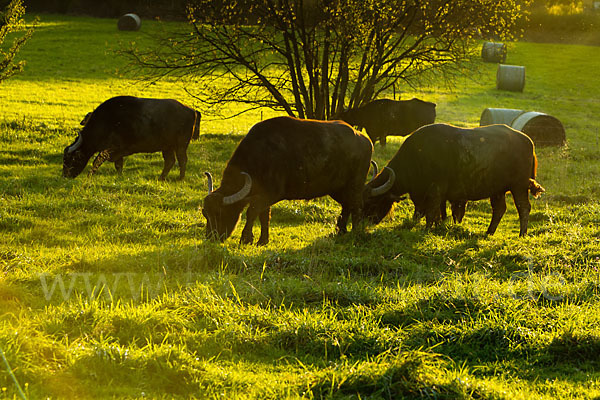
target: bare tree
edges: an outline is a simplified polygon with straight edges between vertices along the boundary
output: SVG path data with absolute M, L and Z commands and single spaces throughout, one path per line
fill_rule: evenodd
M 203 104 L 205 111 L 218 109 L 228 102 L 244 103 L 246 110 L 268 107 L 302 118 L 328 119 L 346 107 L 358 107 L 388 91 L 395 85 L 417 85 L 425 78 L 433 76 L 449 79 L 467 71 L 476 52 L 474 46 L 475 40 L 485 37 L 512 38 L 517 19 L 522 15 L 520 4 L 527 0 L 301 0 L 194 0 L 188 6 L 189 31 L 165 33 L 150 50 L 131 49 L 126 52 L 138 72 L 142 69 L 146 79 L 157 79 L 168 75 L 182 77 L 189 83 L 187 87 Z M 229 85 L 214 84 L 220 78 L 228 78 Z
M 24 65 L 24 61 L 14 62 L 14 59 L 21 48 L 31 36 L 33 32 L 33 28 L 26 28 L 24 20 L 22 18 L 25 12 L 22 0 L 13 0 L 8 3 L 3 11 L 0 11 L 0 82 L 21 71 Z M 17 32 L 11 46 L 2 46 L 8 35 Z

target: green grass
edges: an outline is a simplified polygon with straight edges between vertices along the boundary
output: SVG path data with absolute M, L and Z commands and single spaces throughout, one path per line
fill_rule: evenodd
M 144 21 L 141 33 L 118 33 L 114 20 L 42 15 L 40 27 L 20 55 L 28 61 L 25 73 L 0 84 L 0 345 L 18 381 L 30 398 L 371 398 L 466 398 L 511 399 L 598 398 L 600 394 L 600 236 L 599 169 L 600 140 L 597 66 L 600 62 L 598 47 L 511 42 L 507 62 L 527 66 L 527 81 L 524 94 L 495 91 L 495 64 L 482 65 L 481 75 L 460 80 L 454 89 L 427 87 L 401 95 L 438 102 L 438 121 L 474 127 L 485 107 L 519 108 L 547 112 L 564 122 L 569 145 L 564 149 L 539 148 L 539 180 L 548 192 L 533 204 L 528 238 L 518 239 L 518 217 L 512 203 L 493 238 L 483 236 L 491 215 L 488 202 L 470 203 L 462 225 L 447 224 L 430 231 L 410 220 L 412 205 L 400 202 L 390 218 L 363 233 L 334 236 L 338 205 L 329 199 L 283 202 L 273 208 L 270 244 L 264 247 L 238 245 L 241 228 L 223 245 L 203 241 L 205 222 L 198 210 L 207 191 L 203 171 L 212 170 L 218 185 L 224 164 L 247 129 L 261 117 L 259 112 L 228 120 L 202 121 L 200 141 L 191 143 L 186 181 L 157 181 L 163 163 L 159 154 L 128 156 L 122 177 L 105 164 L 95 177 L 61 178 L 62 149 L 74 139 L 81 118 L 105 99 L 120 94 L 175 98 L 194 106 L 175 80 L 148 86 L 120 73 L 125 63 L 113 53 L 130 42 L 147 45 L 146 32 L 160 28 L 154 21 Z M 17 390 L 8 371 L 0 364 L 0 397 L 17 398 Z M 376 146 L 374 158 L 384 165 L 396 151 L 401 139 L 393 137 L 385 149 Z

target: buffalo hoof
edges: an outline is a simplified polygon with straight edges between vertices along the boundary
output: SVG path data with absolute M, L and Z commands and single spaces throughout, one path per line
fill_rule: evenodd
M 266 239 L 260 238 L 257 243 L 257 246 L 264 246 L 268 244 L 269 240 L 268 238 Z
M 250 232 L 250 234 L 246 234 L 242 233 L 242 235 L 240 239 L 240 243 L 243 244 L 252 244 L 253 240 L 253 236 Z

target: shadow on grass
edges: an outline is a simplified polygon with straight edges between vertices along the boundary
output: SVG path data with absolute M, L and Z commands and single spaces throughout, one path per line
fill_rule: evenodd
M 424 348 L 453 360 L 454 364 L 476 369 L 501 362 L 512 366 L 510 374 L 535 383 L 539 374 L 551 376 L 559 368 L 568 368 L 583 362 L 587 367 L 596 365 L 595 355 L 600 351 L 600 339 L 592 335 L 563 334 L 543 346 L 517 324 L 504 325 L 493 318 L 486 320 L 490 304 L 475 298 L 448 296 L 443 293 L 413 302 L 374 317 L 351 313 L 360 306 L 372 311 L 390 300 L 380 289 L 390 284 L 391 289 L 403 277 L 406 285 L 418 282 L 415 273 L 407 273 L 413 262 L 429 263 L 441 273 L 453 270 L 454 266 L 444 264 L 442 255 L 424 255 L 418 245 L 430 233 L 423 230 L 390 229 L 320 238 L 304 249 L 279 251 L 267 248 L 246 256 L 231 246 L 202 241 L 196 246 L 177 247 L 164 245 L 156 250 L 133 255 L 118 254 L 96 261 L 75 260 L 64 267 L 78 278 L 73 289 L 86 295 L 85 276 L 96 291 L 89 299 L 103 297 L 108 302 L 148 301 L 172 298 L 185 298 L 186 322 L 176 327 L 189 338 L 192 332 L 202 332 L 202 340 L 186 340 L 186 353 L 271 364 L 273 355 L 293 357 L 316 366 L 323 366 L 332 361 L 360 362 L 396 349 L 415 350 Z M 133 335 L 141 346 L 148 337 L 162 341 L 174 328 L 170 324 L 126 315 L 108 318 L 104 311 L 97 321 L 81 321 L 78 313 L 73 313 L 75 331 L 65 333 L 63 321 L 47 327 L 48 333 L 60 337 L 66 334 L 74 339 L 94 333 L 100 324 L 118 345 L 130 344 Z M 426 386 L 428 382 L 411 382 L 402 365 L 393 365 L 382 369 L 381 379 L 355 372 L 333 392 L 340 395 L 352 393 L 375 394 L 391 391 L 405 394 Z M 380 262 L 372 260 L 374 243 L 396 243 Z M 138 293 L 143 281 L 150 297 L 127 300 L 127 290 L 131 290 L 129 273 Z M 328 393 L 332 380 L 324 377 L 315 381 L 310 389 L 317 393 Z M 585 378 L 570 370 L 560 376 L 567 381 L 582 382 Z M 44 295 L 39 279 L 22 283 L 38 291 L 42 299 Z M 462 243 L 451 249 L 458 252 L 477 243 L 479 239 L 471 239 L 469 244 Z M 398 251 L 404 254 L 412 253 L 413 261 L 388 256 Z M 60 287 L 56 286 L 56 297 L 51 302 L 62 303 Z M 209 295 L 201 295 L 198 286 L 210 287 Z M 301 318 L 307 310 L 318 315 L 312 319 Z M 436 385 L 444 393 L 453 393 L 454 388 Z M 526 366 L 532 363 L 542 368 L 538 374 Z M 399 383 L 404 377 L 412 386 L 407 389 Z M 103 287 L 112 290 L 112 296 L 100 294 Z M 440 277 L 434 274 L 425 283 L 435 283 Z M 261 310 L 270 310 L 275 317 L 267 317 Z M 474 319 L 483 323 L 477 326 L 468 326 Z M 116 353 L 114 364 L 124 363 Z M 114 281 L 121 276 L 121 289 Z M 65 290 L 69 290 L 71 282 L 64 282 Z M 353 319 L 362 319 L 360 324 L 350 323 Z M 200 305 L 209 303 L 214 304 L 209 309 Z M 187 301 L 193 301 L 198 307 L 191 307 Z M 48 286 L 56 274 L 48 277 Z M 198 233 L 195 226 L 188 233 Z M 455 234 L 464 235 L 459 228 Z M 254 328 L 261 335 L 253 335 Z
M 60 168 L 62 168 L 63 150 L 62 148 L 53 153 L 50 153 L 37 149 L 9 150 L 11 149 L 3 150 L 0 154 L 0 165 L 7 166 L 16 166 L 18 165 L 26 167 L 44 165 L 55 165 Z

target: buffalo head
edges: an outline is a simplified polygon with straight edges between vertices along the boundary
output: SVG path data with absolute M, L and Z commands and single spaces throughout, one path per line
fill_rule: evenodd
M 90 158 L 92 155 L 86 155 L 82 148 L 83 142 L 81 135 L 79 135 L 74 143 L 65 148 L 63 156 L 63 177 L 74 178 L 82 172 Z
M 213 190 L 213 183 L 211 174 L 207 172 L 205 174 L 208 180 L 208 188 L 209 194 L 205 197 L 202 212 L 207 221 L 206 230 L 206 235 L 207 239 L 217 239 L 223 242 L 230 236 L 238 224 L 242 210 L 247 203 L 244 200 L 250 192 L 252 185 L 252 178 L 245 172 L 240 172 L 244 179 L 243 187 L 235 193 L 230 195 L 224 195 L 221 191 L 221 189 Z
M 393 194 L 391 190 L 394 185 L 396 176 L 394 170 L 386 166 L 381 173 L 367 184 L 365 191 L 365 197 L 363 209 L 363 217 L 367 219 L 373 224 L 377 224 L 389 213 L 394 203 L 402 199 L 401 197 Z

